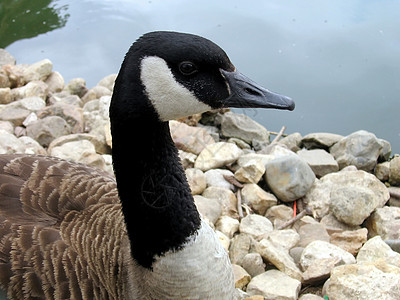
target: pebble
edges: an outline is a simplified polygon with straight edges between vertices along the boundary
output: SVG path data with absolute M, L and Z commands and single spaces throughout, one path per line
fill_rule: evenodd
M 241 190 L 242 202 L 248 204 L 251 209 L 258 214 L 264 215 L 268 209 L 276 205 L 277 203 L 277 198 L 271 193 L 266 192 L 266 191 L 256 184 L 252 183 L 248 183 L 250 184 L 245 184 Z
M 253 253 L 249 253 L 244 256 L 242 262 L 242 266 L 248 273 L 251 277 L 254 277 L 260 274 L 265 272 L 265 265 L 262 258 L 260 254 L 255 252 Z
M 217 221 L 215 225 L 216 229 L 218 230 L 224 234 L 229 238 L 233 238 L 234 234 L 239 231 L 239 224 L 240 224 L 238 220 L 229 216 L 223 215 Z
M 190 187 L 192 195 L 202 194 L 203 192 L 206 188 L 207 187 L 206 178 L 204 174 L 201 170 L 193 168 L 187 168 L 185 171 L 186 177 Z
M 251 276 L 249 275 L 245 269 L 238 265 L 234 264 L 232 265 L 233 271 L 235 284 L 235 288 L 244 289 L 250 281 L 251 280 Z
M 210 186 L 203 191 L 202 195 L 207 198 L 212 199 L 214 199 L 219 202 L 222 210 L 221 214 L 229 216 L 234 218 L 238 218 L 237 201 L 237 199 L 234 193 L 230 190 L 223 188 L 214 186 Z
M 212 169 L 205 172 L 207 186 L 214 186 L 223 188 L 228 189 L 235 192 L 235 188 L 232 183 L 228 182 L 223 176 L 234 177 L 234 175 L 230 170 L 220 169 Z
M 243 233 L 248 234 L 255 238 L 264 235 L 264 234 L 273 230 L 273 226 L 271 222 L 266 218 L 262 216 L 255 214 L 251 215 L 248 215 L 241 220 L 239 228 L 240 232 Z
M 234 144 L 230 143 L 223 142 L 219 142 L 213 144 L 207 145 L 200 153 L 196 160 L 195 164 L 195 168 L 201 169 L 202 171 L 206 171 L 212 169 L 219 168 L 230 164 L 236 161 L 240 157 L 243 152 L 239 147 Z
M 383 260 L 386 263 L 400 268 L 400 254 L 394 251 L 384 242 L 380 236 L 376 236 L 366 241 L 360 250 L 357 256 L 357 263 L 362 263 L 375 262 L 379 260 Z
M 264 174 L 265 172 L 265 167 L 261 160 L 252 160 L 244 164 L 236 171 L 234 175 L 237 180 L 244 183 L 258 183 Z
M 218 219 L 221 215 L 222 213 L 222 209 L 220 204 L 219 201 L 218 201 L 214 199 L 210 199 L 199 195 L 195 195 L 194 198 L 195 203 L 198 210 L 203 217 L 207 219 L 213 224 L 215 224 Z

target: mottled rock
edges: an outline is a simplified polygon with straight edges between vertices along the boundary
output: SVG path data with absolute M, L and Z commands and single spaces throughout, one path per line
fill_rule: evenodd
M 396 156 L 390 161 L 389 172 L 389 183 L 392 185 L 399 186 L 400 184 L 400 156 Z
M 276 205 L 268 209 L 265 215 L 273 224 L 275 229 L 276 228 L 277 228 L 292 218 L 293 214 L 293 209 L 285 205 Z
M 43 119 L 40 119 L 35 122 L 31 124 L 27 127 L 27 135 L 39 142 L 43 147 L 48 147 L 51 142 L 58 137 L 71 133 L 70 127 L 65 120 L 60 117 L 56 116 L 50 116 Z
M 39 61 L 30 65 L 25 69 L 24 68 L 24 73 L 23 75 L 25 82 L 35 81 L 39 80 L 44 81 L 48 78 L 52 71 L 53 66 L 52 62 L 48 59 L 44 59 L 44 60 Z
M 261 295 L 265 297 L 265 299 L 273 299 L 292 300 L 296 300 L 300 291 L 301 287 L 301 282 L 277 270 L 270 270 L 253 278 L 248 285 L 246 290 L 248 294 L 253 295 Z
M 240 167 L 235 173 L 235 177 L 238 181 L 246 183 L 258 183 L 264 174 L 265 172 L 265 167 L 264 165 L 261 161 L 255 160 L 248 162 Z
M 387 181 L 389 180 L 390 170 L 390 163 L 389 161 L 385 161 L 385 162 L 377 164 L 374 171 L 375 175 L 379 180 L 383 181 Z
M 83 113 L 82 109 L 73 105 L 64 103 L 56 103 L 56 104 L 48 106 L 41 110 L 38 114 L 38 118 L 44 118 L 50 116 L 58 116 L 62 118 L 67 122 L 71 129 L 71 133 L 78 133 L 83 132 L 84 124 Z
M 24 153 L 29 154 L 34 154 L 47 155 L 47 151 L 36 141 L 30 137 L 26 136 L 22 136 L 18 138 L 25 146 L 25 148 Z
M 399 299 L 400 293 L 400 269 L 398 268 L 389 271 L 380 269 L 373 265 L 357 264 L 337 266 L 332 271 L 329 284 L 327 288 L 327 294 L 330 299 L 366 300 L 375 299 L 381 299 L 392 300 Z
M 206 188 L 206 179 L 204 174 L 201 170 L 193 168 L 189 168 L 185 170 L 186 177 L 193 195 L 201 194 Z
M 7 65 L 15 65 L 16 61 L 14 57 L 8 52 L 4 49 L 1 49 L 0 47 L 0 66 Z
M 232 176 L 233 178 L 234 174 L 231 171 L 223 169 L 213 169 L 209 170 L 204 173 L 206 177 L 207 186 L 214 186 L 223 188 L 228 189 L 234 191 L 235 187 L 223 177 L 226 176 Z
M 313 223 L 305 224 L 298 229 L 298 233 L 300 236 L 300 240 L 298 246 L 301 247 L 305 247 L 312 242 L 317 240 L 322 241 L 328 242 L 330 241 L 330 237 L 324 225 L 316 222 L 317 223 Z
M 349 135 L 342 139 L 333 146 L 331 147 L 330 152 L 335 158 L 339 165 L 340 169 L 350 165 L 354 165 L 361 170 L 369 171 L 373 170 L 377 163 L 377 161 L 383 147 L 374 134 L 363 130 L 360 130 Z
M 265 177 L 267 183 L 275 195 L 281 200 L 285 202 L 291 202 L 304 196 L 309 190 L 313 184 L 315 179 L 314 173 L 305 161 L 295 155 L 288 155 L 273 160 L 267 163 Z
M 210 199 L 199 195 L 195 195 L 194 198 L 195 203 L 198 210 L 203 217 L 208 219 L 212 224 L 215 224 L 219 217 L 221 216 L 222 210 L 220 203 L 216 200 L 214 199 Z
M 264 215 L 267 210 L 271 207 L 277 204 L 277 198 L 272 194 L 265 191 L 259 186 L 253 183 L 245 184 L 241 190 L 242 202 L 248 204 L 257 214 Z
M 11 83 L 7 75 L 0 72 L 0 88 L 9 88 L 11 87 Z M 0 102 L 1 104 L 1 100 Z
M 327 279 L 328 279 L 333 268 L 339 264 L 340 264 L 340 259 L 331 257 L 329 258 L 325 258 L 314 260 L 311 264 L 303 274 L 303 279 L 302 283 L 305 284 L 317 284 L 323 282 Z
M 232 264 L 233 274 L 234 274 L 235 288 L 237 288 L 244 289 L 250 281 L 251 280 L 251 276 L 249 275 L 245 269 L 238 265 L 234 264 Z
M 62 91 L 64 87 L 65 83 L 63 76 L 58 72 L 56 71 L 50 74 L 45 81 L 45 82 L 47 85 L 50 93 L 57 93 Z
M 0 119 L 4 121 L 8 121 L 12 123 L 15 126 L 21 126 L 23 122 L 28 116 L 31 112 L 29 110 L 21 108 L 17 108 L 12 106 L 7 105 L 1 109 L 0 110 Z
M 217 221 L 215 225 L 216 229 L 225 234 L 228 238 L 232 238 L 235 233 L 238 232 L 239 228 L 239 221 L 236 219 L 229 216 L 221 216 Z
M 191 153 L 186 152 L 181 150 L 178 150 L 179 157 L 184 168 L 185 169 L 194 167 L 195 159 L 196 161 L 197 156 Z M 110 145 L 109 143 L 106 144 Z M 106 138 L 107 140 L 107 135 Z
M 302 253 L 300 260 L 300 265 L 304 271 L 316 260 L 320 259 L 329 258 L 336 258 L 343 261 L 346 264 L 354 264 L 356 261 L 353 255 L 346 251 L 334 245 L 324 241 L 314 241 L 307 246 Z
M 300 281 L 302 280 L 302 274 L 294 262 L 293 258 L 289 254 L 289 252 L 282 247 L 276 245 L 268 239 L 262 239 L 257 245 L 257 251 L 263 258 L 271 263 L 282 272 L 291 277 Z
M 24 153 L 25 149 L 25 147 L 24 143 L 17 138 L 17 137 L 10 133 L 2 129 L 0 129 L 0 154 L 1 154 Z
M 365 227 L 360 229 L 351 231 L 347 231 L 332 233 L 330 241 L 333 244 L 354 255 L 356 255 L 367 240 L 368 231 Z
M 328 149 L 339 141 L 344 137 L 342 136 L 337 134 L 327 133 L 319 132 L 321 133 L 311 133 L 304 136 L 301 143 L 304 148 L 308 149 Z
M 46 99 L 48 92 L 48 86 L 42 81 L 32 81 L 30 82 L 24 86 L 12 89 L 11 91 L 13 99 L 16 100 L 30 97 L 34 97 L 34 96 L 42 98 L 44 100 Z
M 82 78 L 72 78 L 64 88 L 64 92 L 65 91 L 72 95 L 76 95 L 80 97 L 83 97 L 86 93 L 88 89 L 86 87 L 86 81 Z
M 232 163 L 236 161 L 243 153 L 241 149 L 234 144 L 222 142 L 218 142 L 213 144 L 207 145 L 201 152 L 197 158 L 195 163 L 195 167 L 202 170 L 202 171 L 206 171 L 210 169 L 222 167 Z
M 199 127 L 195 127 L 189 126 L 184 123 L 176 121 L 169 121 L 170 127 L 171 135 L 178 149 L 198 155 L 206 146 L 215 143 L 214 139 L 208 133 L 205 129 Z
M 222 211 L 221 213 L 222 215 L 226 215 L 234 218 L 238 218 L 237 203 L 237 199 L 234 193 L 230 190 L 224 188 L 213 186 L 209 186 L 211 187 L 206 188 L 203 193 L 202 195 L 207 198 L 214 199 L 220 203 Z
M 85 131 L 96 136 L 100 137 L 104 140 L 106 139 L 105 134 L 105 130 L 109 125 L 109 108 L 111 97 L 109 96 L 105 96 L 98 99 L 92 100 L 86 103 L 83 108 L 83 114 L 85 127 Z
M 235 264 L 242 265 L 243 260 L 245 256 L 249 253 L 254 246 L 254 240 L 250 235 L 241 233 L 234 236 L 231 242 L 229 250 L 229 256 L 232 263 Z
M 375 236 L 367 241 L 362 247 L 359 252 L 357 256 L 357 263 L 375 262 L 379 260 L 383 260 L 386 263 L 400 268 L 400 254 L 394 251 L 384 242 L 380 236 Z
M 12 99 L 11 89 L 8 87 L 3 87 L 5 88 L 0 88 L 0 104 L 7 104 L 11 102 L 12 102 L 13 98 Z
M 400 239 L 400 207 L 392 207 L 387 206 L 376 209 L 367 220 L 366 225 L 368 229 L 369 235 L 373 237 L 374 236 L 379 235 L 385 240 Z
M 307 162 L 315 174 L 318 178 L 330 173 L 339 171 L 339 167 L 333 156 L 324 150 L 320 149 L 314 149 L 312 150 L 302 150 L 297 152 L 298 155 Z
M 247 116 L 242 114 L 238 114 L 231 112 L 227 112 L 221 116 L 220 125 L 221 123 L 221 132 L 223 136 L 229 137 L 233 137 L 241 139 L 245 141 L 250 144 L 268 144 L 269 140 L 269 133 L 266 128 L 261 125 Z
M 103 78 L 98 82 L 97 86 L 101 86 L 105 87 L 111 91 L 113 90 L 116 77 L 117 77 L 117 74 L 110 74 Z
M 56 93 L 52 93 L 49 97 L 47 101 L 49 105 L 51 105 L 60 102 L 77 106 L 78 107 L 83 107 L 83 103 L 81 99 L 76 95 L 72 95 L 66 92 L 67 91 L 61 91 L 63 92 Z
M 248 234 L 256 238 L 256 237 L 261 236 L 268 232 L 273 230 L 273 226 L 271 222 L 266 218 L 262 216 L 254 214 L 252 215 L 248 215 L 241 220 L 239 228 L 240 232 Z
M 296 152 L 300 150 L 300 146 L 302 139 L 302 137 L 300 133 L 296 132 L 291 134 L 290 134 L 279 141 L 279 143 L 285 146 L 289 149 L 294 152 Z
M 265 265 L 261 256 L 259 253 L 247 253 L 249 254 L 245 255 L 242 261 L 242 266 L 248 273 L 252 277 L 254 277 L 260 274 L 265 272 Z

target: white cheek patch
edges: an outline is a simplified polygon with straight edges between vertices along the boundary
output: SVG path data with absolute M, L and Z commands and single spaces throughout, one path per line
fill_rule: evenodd
M 141 64 L 141 80 L 144 86 L 147 95 L 162 121 L 166 121 L 180 118 L 194 114 L 204 112 L 212 109 L 210 106 L 198 100 L 195 95 L 181 84 L 176 81 L 166 62 L 162 58 L 155 56 L 150 56 L 142 59 Z

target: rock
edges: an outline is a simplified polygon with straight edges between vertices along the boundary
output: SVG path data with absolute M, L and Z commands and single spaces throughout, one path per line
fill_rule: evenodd
M 9 121 L 6 121 L 0 120 L 0 130 L 4 130 L 11 134 L 14 132 L 14 128 L 13 124 Z
M 241 220 L 239 228 L 240 232 L 248 234 L 256 238 L 263 235 L 268 232 L 273 230 L 273 226 L 271 222 L 266 218 L 262 216 L 254 214 L 252 215 L 248 215 Z
M 221 232 L 217 230 L 215 232 L 220 242 L 224 248 L 228 253 L 230 245 L 230 240 L 226 235 Z
M 186 177 L 190 187 L 192 195 L 194 195 L 201 194 L 206 188 L 206 178 L 204 174 L 201 170 L 193 168 L 189 168 L 185 170 Z
M 302 146 L 306 148 L 307 149 L 323 149 L 327 150 L 343 138 L 343 136 L 337 134 L 327 133 L 310 133 L 303 137 L 302 141 L 301 142 Z
M 244 166 L 250 162 L 253 161 L 260 161 L 264 166 L 265 167 L 267 163 L 275 158 L 274 156 L 266 154 L 252 153 L 249 153 L 241 155 L 237 161 L 237 165 L 240 167 Z
M 239 222 L 238 220 L 228 216 L 221 216 L 217 221 L 215 225 L 216 229 L 225 234 L 228 238 L 232 238 L 235 233 L 239 230 Z
M 64 87 L 64 83 L 65 84 L 63 76 L 58 72 L 52 72 L 47 78 L 45 81 L 45 82 L 47 85 L 50 93 L 57 93 L 62 91 Z
M 23 122 L 28 116 L 31 112 L 28 110 L 21 108 L 17 108 L 12 106 L 6 105 L 5 107 L 0 110 L 0 120 L 7 121 L 11 122 L 14 126 L 21 126 Z
M 234 274 L 235 288 L 244 289 L 250 281 L 251 277 L 246 271 L 246 270 L 241 267 L 241 266 L 234 264 L 232 264 L 233 274 Z
M 48 147 L 51 142 L 58 137 L 71 133 L 70 127 L 65 120 L 60 117 L 56 116 L 50 116 L 43 119 L 40 119 L 35 122 L 31 124 L 27 127 L 27 135 L 40 143 L 44 147 Z
M 275 205 L 277 206 L 273 206 L 269 209 L 267 211 L 265 215 L 273 224 L 275 229 L 276 228 L 277 228 L 291 219 L 293 215 L 293 209 L 285 205 Z
M 89 101 L 84 105 L 83 110 L 83 114 L 85 127 L 85 131 L 89 133 L 97 136 L 105 141 L 106 140 L 105 133 L 105 129 L 109 124 L 109 108 L 111 97 L 109 96 L 105 96 L 98 99 Z
M 300 291 L 301 287 L 301 282 L 298 280 L 292 278 L 282 272 L 275 270 L 270 270 L 253 278 L 248 285 L 246 290 L 248 294 L 253 295 L 261 295 L 268 299 L 296 300 Z
M 388 188 L 388 189 L 390 193 L 389 206 L 393 206 L 400 207 L 400 187 L 396 187 L 392 186 Z
M 312 262 L 311 264 L 303 274 L 303 281 L 302 283 L 306 285 L 310 284 L 311 285 L 318 284 L 325 281 L 325 280 L 329 278 L 332 269 L 340 263 L 340 259 L 331 257 L 330 258 L 326 258 L 318 259 Z
M 203 217 L 208 219 L 212 224 L 215 224 L 219 217 L 221 216 L 222 210 L 220 203 L 217 200 L 213 199 L 206 198 L 202 196 L 198 195 L 195 195 L 194 198 L 195 203 L 198 210 Z
M 178 152 L 182 165 L 184 168 L 185 169 L 194 167 L 195 159 L 196 161 L 197 156 L 191 153 L 186 152 L 181 150 L 178 150 Z M 108 143 L 107 141 L 107 145 L 111 145 Z M 107 140 L 107 135 L 106 137 L 106 142 Z
M 294 230 L 290 229 L 286 229 L 282 230 L 274 230 L 265 234 L 264 238 L 265 238 L 274 244 L 274 245 L 279 247 L 288 251 L 299 243 L 300 239 L 300 235 Z
M 363 130 L 360 130 L 349 135 L 342 139 L 333 146 L 331 147 L 330 152 L 335 158 L 339 165 L 340 169 L 350 165 L 355 165 L 358 169 L 368 171 L 372 171 L 376 165 L 379 156 L 383 147 L 374 134 Z
M 238 147 L 242 149 L 251 150 L 251 146 L 249 144 L 242 140 L 237 138 L 229 138 L 227 142 L 236 144 Z
M 206 188 L 203 193 L 202 195 L 205 197 L 210 199 L 214 199 L 220 203 L 222 211 L 221 213 L 222 215 L 226 215 L 234 218 L 238 218 L 237 203 L 237 199 L 233 192 L 230 190 L 224 188 L 213 186 L 209 186 L 211 187 Z
M 34 97 L 34 96 L 42 98 L 45 101 L 48 93 L 48 86 L 42 81 L 32 81 L 30 82 L 24 86 L 12 89 L 11 92 L 12 96 L 14 100 L 17 100 L 30 97 Z
M 400 184 L 400 156 L 396 156 L 390 161 L 389 174 L 389 183 L 392 185 L 399 186 Z
M 2 129 L 0 129 L 0 154 L 1 154 L 24 153 L 25 149 L 25 147 L 24 143 L 17 138 L 17 137 L 10 133 Z
M 42 98 L 35 96 L 31 96 L 33 97 L 29 97 L 18 100 L 11 103 L 7 106 L 10 107 L 19 108 L 28 110 L 32 112 L 36 112 L 45 108 L 46 106 L 46 102 Z
M 304 248 L 302 247 L 294 247 L 289 250 L 289 254 L 292 258 L 297 266 L 298 265 L 299 265 L 300 260 L 302 252 L 304 251 Z
M 231 242 L 229 250 L 229 256 L 232 263 L 235 264 L 242 265 L 243 260 L 245 256 L 249 253 L 254 246 L 254 240 L 250 235 L 241 233 L 234 236 Z
M 49 154 L 63 159 L 71 160 L 89 165 L 95 167 L 105 170 L 105 162 L 102 156 L 96 153 L 94 145 L 87 140 L 79 140 L 75 141 L 67 142 L 61 145 L 52 148 Z
M 336 232 L 331 235 L 330 243 L 337 246 L 353 255 L 356 255 L 367 240 L 368 229 L 364 228 L 359 229 L 351 231 Z
M 286 156 L 296 156 L 296 154 L 295 153 L 284 146 L 279 144 L 280 143 L 277 143 L 269 145 L 268 146 L 257 152 L 257 154 L 260 154 L 272 156 L 273 158 L 274 159 Z
M 389 272 L 379 269 L 373 265 L 355 264 L 350 265 L 345 265 L 334 268 L 331 273 L 330 282 L 327 288 L 327 294 L 330 299 L 366 300 L 373 299 L 381 299 L 392 300 L 399 299 L 400 293 L 400 269 L 396 268 L 396 271 Z
M 259 160 L 254 160 L 248 162 L 240 167 L 235 173 L 235 177 L 238 181 L 246 183 L 258 183 L 264 174 L 265 172 L 265 167 L 263 163 Z
M 171 135 L 177 148 L 182 150 L 188 152 L 198 155 L 206 146 L 215 143 L 214 139 L 208 133 L 205 129 L 198 127 L 193 127 L 177 121 L 169 121 L 170 127 Z
M 378 139 L 378 142 L 382 145 L 382 149 L 379 155 L 378 161 L 387 161 L 390 157 L 392 149 L 391 148 L 391 144 L 387 141 L 383 139 Z
M 238 114 L 231 112 L 227 112 L 221 116 L 220 125 L 221 123 L 221 132 L 223 136 L 228 137 L 232 137 L 241 139 L 250 144 L 253 144 L 253 148 L 255 144 L 262 145 L 269 143 L 269 133 L 266 128 L 261 125 L 247 116 L 242 114 Z
M 58 116 L 62 118 L 67 122 L 71 129 L 71 133 L 79 133 L 83 132 L 84 125 L 83 114 L 82 109 L 73 105 L 62 103 L 56 103 L 56 104 L 48 106 L 41 110 L 38 115 L 39 118 L 44 118 L 50 116 Z
M 379 235 L 385 240 L 400 239 L 400 207 L 392 207 L 384 206 L 386 207 L 376 209 L 367 220 L 366 225 L 370 236 L 373 237 Z
M 271 207 L 277 205 L 277 198 L 272 194 L 265 191 L 259 186 L 253 183 L 245 184 L 241 190 L 242 202 L 248 204 L 251 209 L 258 214 L 264 215 L 267 210 Z
M 11 89 L 8 87 L 4 87 L 6 88 L 0 88 L 0 104 L 7 104 L 11 102 L 12 102 L 13 98 L 12 99 Z
M 368 216 L 380 205 L 380 201 L 375 196 L 374 192 L 368 188 L 352 186 L 352 187 L 346 186 L 348 187 L 342 187 L 331 191 L 330 200 L 331 210 L 335 216 L 338 220 L 345 223 L 349 225 L 361 225 Z
M 315 176 L 313 172 L 306 162 L 295 155 L 288 155 L 273 160 L 267 163 L 265 177 L 267 183 L 275 195 L 281 200 L 285 202 L 291 202 L 304 196 L 309 191 L 315 180 Z
M 70 94 L 72 95 L 76 95 L 80 97 L 82 97 L 86 94 L 87 90 L 86 85 L 86 81 L 82 78 L 72 78 L 64 88 L 64 91 L 66 91 Z
M 307 215 L 304 216 L 293 224 L 292 227 L 294 230 L 299 231 L 301 226 L 307 225 L 318 224 L 319 222 L 312 217 Z
M 27 67 L 24 71 L 24 78 L 25 82 L 35 81 L 40 80 L 40 81 L 44 81 L 48 78 L 52 71 L 53 66 L 52 62 L 48 59 L 45 59 L 38 62 L 32 64 Z
M 265 272 L 265 265 L 261 256 L 259 253 L 249 253 L 244 256 L 244 257 L 242 261 L 242 265 L 243 267 L 248 273 L 252 277 L 254 277 L 260 274 Z
M 18 138 L 24 145 L 25 147 L 24 153 L 29 154 L 34 154 L 47 155 L 47 151 L 36 141 L 30 137 L 26 136 L 22 136 Z
M 201 152 L 197 158 L 195 164 L 195 168 L 201 169 L 203 171 L 208 171 L 206 170 L 222 167 L 232 163 L 236 161 L 242 154 L 242 150 L 234 144 L 222 142 L 218 142 L 213 144 L 207 145 Z
M 83 97 L 81 97 L 84 104 L 92 100 L 99 99 L 104 96 L 111 96 L 112 92 L 107 88 L 102 86 L 95 86 L 87 91 Z
M 223 177 L 226 176 L 232 176 L 233 178 L 234 174 L 231 171 L 223 169 L 210 169 L 204 173 L 206 177 L 207 186 L 212 186 L 224 188 L 233 191 L 235 190 L 235 187 Z
M 281 144 L 285 146 L 292 151 L 295 152 L 299 151 L 301 149 L 300 146 L 302 139 L 302 137 L 300 133 L 296 132 L 291 134 L 290 134 L 279 141 L 279 144 Z
M 381 207 L 389 200 L 389 194 L 386 186 L 373 175 L 361 170 L 351 171 L 346 171 L 345 169 L 336 173 L 331 173 L 324 176 L 319 180 L 315 182 L 313 186 L 305 196 L 304 200 L 311 209 L 314 218 L 319 219 L 330 213 L 332 191 L 343 188 L 351 188 L 355 187 L 368 189 L 374 193 L 374 203 L 378 203 L 376 207 Z
M 383 260 L 386 263 L 400 268 L 400 254 L 394 251 L 384 242 L 380 236 L 375 236 L 367 241 L 364 245 L 360 250 L 357 256 L 357 263 L 375 262 L 379 260 Z
M 276 245 L 267 239 L 262 239 L 257 245 L 257 252 L 261 255 L 263 259 L 271 263 L 282 272 L 291 277 L 297 280 L 302 281 L 302 274 L 294 262 L 293 258 L 290 256 L 288 251 L 281 247 Z
M 386 161 L 385 162 L 377 164 L 374 171 L 375 175 L 379 180 L 383 181 L 387 181 L 389 180 L 390 170 L 390 162 Z
M 342 261 L 346 264 L 354 264 L 356 261 L 353 255 L 342 249 L 334 245 L 324 241 L 314 241 L 307 246 L 302 253 L 300 260 L 300 265 L 303 270 L 307 270 L 310 265 L 315 261 L 320 259 L 329 258 L 334 258 Z
M 101 86 L 105 87 L 111 91 L 113 91 L 115 80 L 117 76 L 117 74 L 111 74 L 103 78 L 98 82 L 97 86 Z
M 53 147 L 57 147 L 69 142 L 85 140 L 89 141 L 95 148 L 95 152 L 101 154 L 105 154 L 110 153 L 109 149 L 104 144 L 104 142 L 100 140 L 100 139 L 93 135 L 85 133 L 74 133 L 76 134 L 71 134 L 63 136 L 61 136 L 52 141 L 48 147 L 48 151 L 50 152 L 51 151 Z
M 15 65 L 16 61 L 14 57 L 8 52 L 4 49 L 1 49 L 0 47 L 0 66 L 7 65 Z
M 319 178 L 329 173 L 336 172 L 339 170 L 339 167 L 333 156 L 324 150 L 320 149 L 314 149 L 312 150 L 302 150 L 297 152 L 300 158 L 304 159 L 312 169 L 315 175 Z
M 333 213 L 326 214 L 320 221 L 320 223 L 324 225 L 327 231 L 331 236 L 333 233 L 340 232 L 338 233 L 345 231 L 352 231 L 360 229 L 360 226 L 351 226 L 342 222 L 341 222 L 335 217 Z
M 2 73 L 1 72 L 0 70 L 0 88 L 9 88 L 11 87 L 11 83 L 7 75 Z
M 52 105 L 60 102 L 73 105 L 79 107 L 83 107 L 83 103 L 79 96 L 75 95 L 71 95 L 65 91 L 63 91 L 59 93 L 53 93 L 50 95 L 49 96 L 48 101 L 47 101 L 49 105 Z
M 311 293 L 307 294 L 303 294 L 299 299 L 300 300 L 323 300 L 325 299 L 317 295 L 313 294 L 309 294 Z
M 8 82 L 7 86 L 11 88 L 21 87 L 22 86 L 26 83 L 23 76 L 25 68 L 27 67 L 27 65 L 23 65 L 19 64 L 20 65 L 3 65 L 1 68 L 1 73 L 6 75 L 8 78 Z
M 312 223 L 308 224 L 305 224 L 298 229 L 298 233 L 300 236 L 298 247 L 305 247 L 312 242 L 317 240 L 322 241 L 328 242 L 330 241 L 330 237 L 324 225 L 320 223 Z

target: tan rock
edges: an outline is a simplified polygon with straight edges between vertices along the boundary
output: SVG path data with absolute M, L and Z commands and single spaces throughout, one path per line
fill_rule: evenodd
M 330 274 L 333 268 L 339 264 L 340 264 L 340 259 L 331 257 L 330 258 L 326 258 L 318 259 L 312 262 L 311 264 L 303 274 L 303 279 L 302 283 L 305 284 L 309 284 L 313 285 L 316 284 L 323 282 L 330 277 Z
M 222 210 L 220 203 L 216 200 L 214 199 L 210 199 L 199 195 L 195 195 L 194 198 L 195 203 L 198 210 L 202 216 L 206 218 L 213 224 L 217 221 L 220 216 L 221 216 Z
M 186 177 L 188 181 L 191 191 L 192 194 L 195 195 L 201 194 L 204 191 L 206 187 L 206 179 L 204 174 L 201 170 L 193 168 L 189 168 L 185 170 Z
M 221 214 L 224 215 L 229 216 L 233 218 L 238 218 L 237 203 L 237 199 L 234 193 L 230 190 L 223 188 L 214 186 L 210 186 L 203 191 L 202 195 L 205 197 L 212 199 L 219 202 L 221 206 L 222 211 Z
M 212 144 L 208 145 L 202 150 L 197 158 L 195 163 L 195 167 L 204 171 L 225 166 L 234 162 L 239 158 L 242 153 L 242 150 L 234 144 L 222 142 Z
M 266 218 L 262 216 L 254 214 L 252 215 L 248 215 L 241 220 L 239 228 L 240 232 L 248 234 L 255 238 L 262 236 L 268 232 L 272 231 L 273 230 L 273 226 L 271 222 Z
M 217 230 L 218 230 L 225 234 L 227 237 L 232 238 L 235 233 L 239 230 L 239 222 L 238 220 L 228 216 L 221 216 L 217 221 L 215 225 Z
M 305 247 L 312 242 L 317 240 L 329 242 L 330 241 L 330 237 L 324 225 L 319 223 L 312 223 L 310 224 L 305 224 L 299 228 L 298 233 L 300 237 L 299 240 L 300 240 L 298 246 L 301 247 Z
M 253 183 L 245 184 L 241 190 L 242 202 L 248 204 L 257 214 L 264 215 L 268 209 L 276 205 L 277 203 L 277 198 L 272 194 L 265 191 L 259 186 Z
M 352 231 L 346 231 L 334 233 L 331 236 L 330 243 L 331 243 L 354 255 L 356 255 L 363 245 L 367 240 L 368 230 L 365 228 L 364 228 Z
M 238 265 L 234 264 L 232 264 L 233 274 L 234 274 L 235 288 L 244 289 L 250 281 L 251 280 L 251 276 L 247 273 L 245 269 Z
M 369 235 L 372 237 L 379 235 L 385 240 L 388 239 L 388 240 L 395 239 L 400 239 L 400 207 L 392 207 L 386 206 L 381 208 L 377 208 L 366 221 L 366 226 L 368 229 Z
M 262 177 L 265 172 L 265 167 L 263 163 L 261 161 L 257 160 L 253 160 L 248 162 L 239 168 L 235 173 L 235 177 L 238 181 L 246 183 L 258 183 Z
M 293 214 L 293 210 L 291 207 L 284 205 L 276 205 L 268 209 L 265 215 L 273 224 L 275 229 L 276 228 L 277 228 L 292 218 Z

